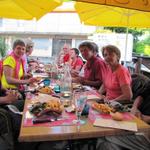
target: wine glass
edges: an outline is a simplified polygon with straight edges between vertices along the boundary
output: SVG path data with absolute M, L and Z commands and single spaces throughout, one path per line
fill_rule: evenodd
M 86 92 L 82 92 L 78 91 L 79 92 L 74 92 L 74 101 L 76 112 L 77 120 L 72 121 L 80 125 L 85 123 L 85 121 L 80 119 L 81 115 L 81 114 L 86 103 L 87 97 Z

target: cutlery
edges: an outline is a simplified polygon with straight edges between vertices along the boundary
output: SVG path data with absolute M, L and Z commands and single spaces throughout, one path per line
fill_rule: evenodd
M 33 124 L 43 123 L 50 122 L 58 121 L 68 119 L 68 117 L 56 117 L 52 118 L 33 118 L 32 122 L 33 120 Z

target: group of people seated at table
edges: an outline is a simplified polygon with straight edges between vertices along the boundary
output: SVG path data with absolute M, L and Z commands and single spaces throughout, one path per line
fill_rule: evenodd
M 83 61 L 81 57 L 79 55 L 80 52 L 79 51 L 77 48 L 70 48 L 70 46 L 66 44 L 64 44 L 64 45 L 58 56 L 58 58 L 57 63 L 59 67 L 64 66 L 62 65 L 68 64 L 70 67 L 72 75 L 76 74 L 75 75 L 79 73 L 83 65 Z
M 98 46 L 94 42 L 86 41 L 79 44 L 79 50 L 76 48 L 68 48 L 66 45 L 64 48 L 65 54 L 62 59 L 64 63 L 68 62 L 71 68 L 71 72 L 73 76 L 73 81 L 99 89 L 100 94 L 104 100 L 117 101 L 130 101 L 132 98 L 132 91 L 131 87 L 132 83 L 131 76 L 127 68 L 126 68 L 119 63 L 120 61 L 121 55 L 120 51 L 117 47 L 112 45 L 108 45 L 102 48 L 102 55 L 104 59 L 101 58 L 98 53 Z M 21 111 L 23 110 L 24 100 L 18 100 L 18 93 L 9 89 L 15 89 L 22 90 L 23 85 L 30 84 L 37 82 L 37 79 L 32 77 L 31 75 L 27 73 L 27 57 L 24 56 L 27 50 L 26 44 L 21 40 L 16 40 L 13 45 L 13 49 L 11 53 L 4 59 L 1 68 L 1 83 L 0 90 L 5 89 L 4 93 L 0 98 L 0 105 L 4 106 L 8 104 L 13 104 L 18 107 Z M 119 136 L 107 137 L 99 138 L 97 144 L 97 149 L 108 149 L 117 150 L 125 148 L 130 150 L 134 149 L 139 150 L 149 150 L 150 144 L 148 140 L 144 136 L 136 135 L 129 135 L 127 136 Z M 146 87 L 144 91 L 138 95 L 134 102 L 132 107 L 131 112 L 139 117 L 146 122 L 150 124 L 150 102 L 149 95 L 150 81 Z M 17 143 L 17 146 L 22 144 L 27 146 L 31 145 L 36 147 L 36 149 L 43 150 L 49 149 L 50 144 L 52 149 L 62 149 L 67 145 L 67 140 L 62 142 L 52 142 L 30 143 Z M 19 134 L 21 121 L 21 117 L 11 112 L 10 114 L 12 118 L 13 125 L 15 136 L 15 140 L 17 140 Z M 82 57 L 86 60 L 85 65 L 79 55 L 79 51 L 81 53 Z

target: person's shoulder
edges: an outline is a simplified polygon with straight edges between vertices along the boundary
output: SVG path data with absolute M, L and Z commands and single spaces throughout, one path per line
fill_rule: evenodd
M 12 56 L 8 55 L 8 57 L 7 55 L 3 62 L 5 63 L 6 62 L 11 62 L 9 61 L 14 62 L 15 62 L 14 58 Z
M 104 63 L 105 61 L 100 57 L 95 57 L 95 61 L 98 61 Z
M 96 62 L 95 60 L 96 64 L 97 64 L 101 66 L 107 67 L 107 65 L 105 61 L 100 57 L 96 57 Z
M 12 66 L 12 68 L 15 64 L 15 61 L 13 57 L 12 56 L 8 56 L 4 59 L 3 64 L 4 65 Z
M 131 75 L 128 69 L 120 64 L 119 63 L 119 67 L 116 72 L 117 76 L 121 79 L 125 79 L 130 80 L 131 83 L 132 77 L 131 79 Z
M 77 61 L 82 62 L 83 62 L 82 58 L 81 57 L 77 57 Z
M 129 73 L 129 70 L 124 66 L 120 64 L 119 63 L 119 67 L 117 71 L 119 73 L 124 73 L 122 72 L 126 73 Z

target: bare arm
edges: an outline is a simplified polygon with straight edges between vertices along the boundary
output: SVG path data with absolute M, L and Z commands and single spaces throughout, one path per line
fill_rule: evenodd
M 105 94 L 106 91 L 104 85 L 102 84 L 99 90 L 100 95 L 101 94 Z
M 122 94 L 118 97 L 112 100 L 118 101 L 125 100 L 131 100 L 132 96 L 132 91 L 130 85 L 123 85 L 121 88 Z
M 95 87 L 100 87 L 100 86 L 102 82 L 100 80 L 94 81 L 87 80 L 83 79 L 85 80 L 81 80 L 81 84 L 86 85 L 92 86 Z
M 81 70 L 82 66 L 83 65 L 79 65 L 75 67 L 77 68 L 73 69 L 78 72 Z
M 4 72 L 7 82 L 10 84 L 20 85 L 21 84 L 28 84 L 33 82 L 32 79 L 33 81 L 32 77 L 31 79 L 24 80 L 16 79 L 13 77 L 13 69 L 12 68 L 8 66 L 4 66 Z
M 143 100 L 144 99 L 140 96 L 138 96 L 135 100 L 131 109 L 131 113 L 135 115 L 139 112 L 138 108 L 141 104 Z
M 150 123 L 150 116 L 141 114 L 141 113 L 138 108 L 139 108 L 139 107 L 141 104 L 143 100 L 144 99 L 140 96 L 138 96 L 135 100 L 131 109 L 131 113 L 135 115 L 144 121 L 148 123 Z
M 150 123 L 150 116 L 146 115 L 143 115 L 142 113 L 141 118 L 142 120 L 148 123 Z
M 94 81 L 87 80 L 83 77 L 78 77 L 77 76 L 76 81 L 84 85 L 86 85 L 96 87 L 100 87 L 100 86 L 102 82 L 100 80 Z
M 71 72 L 72 77 L 78 77 L 79 71 L 77 71 L 74 69 L 72 69 Z

